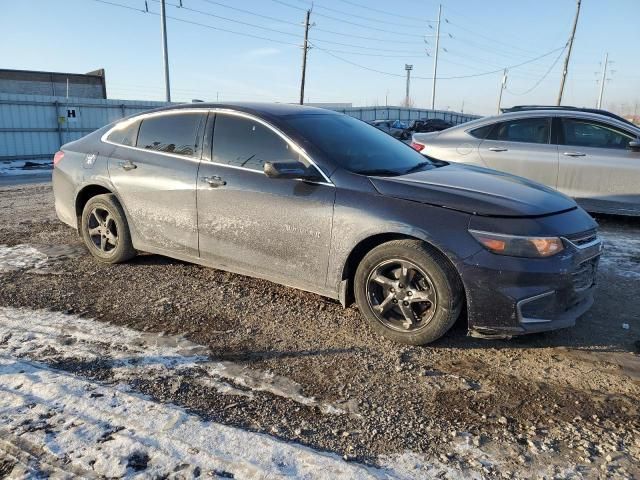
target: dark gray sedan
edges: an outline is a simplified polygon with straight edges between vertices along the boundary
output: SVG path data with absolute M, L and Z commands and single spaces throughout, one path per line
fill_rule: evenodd
M 78 230 L 91 253 L 101 262 L 116 263 L 131 259 L 138 252 L 150 252 L 265 279 L 339 299 L 345 307 L 354 300 L 371 328 L 391 339 L 408 344 L 423 344 L 436 340 L 451 327 L 466 304 L 469 333 L 479 336 L 503 337 L 569 326 L 592 305 L 596 267 L 601 250 L 595 222 L 571 199 L 535 182 L 481 168 L 430 161 L 403 143 L 359 120 L 321 109 L 278 104 L 196 104 L 160 109 L 118 121 L 62 148 L 55 156 L 53 178 L 56 211 L 60 219 Z

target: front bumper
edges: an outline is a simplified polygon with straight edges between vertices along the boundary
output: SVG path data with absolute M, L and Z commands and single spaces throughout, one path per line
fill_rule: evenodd
M 566 247 L 562 253 L 547 259 L 518 258 L 496 255 L 484 250 L 467 259 L 461 267 L 461 272 L 467 293 L 467 305 L 469 316 L 469 331 L 472 336 L 485 337 L 506 337 L 570 327 L 592 306 L 599 258 L 603 247 L 602 241 L 594 234 L 587 238 L 562 239 Z

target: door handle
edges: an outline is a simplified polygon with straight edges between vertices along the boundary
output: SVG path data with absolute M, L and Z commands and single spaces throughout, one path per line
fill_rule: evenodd
M 226 185 L 226 181 L 224 181 L 221 177 L 217 176 L 212 176 L 210 177 L 204 177 L 203 176 L 202 181 L 206 183 L 211 187 L 215 187 L 214 188 Z
M 128 171 L 132 170 L 137 168 L 137 165 L 130 161 L 126 161 L 128 162 L 119 162 L 119 165 L 123 170 Z
M 586 154 L 581 152 L 564 152 L 563 155 L 571 157 L 581 157 L 586 156 Z
M 508 151 L 508 149 L 503 147 L 491 147 L 487 150 L 494 152 L 501 152 Z

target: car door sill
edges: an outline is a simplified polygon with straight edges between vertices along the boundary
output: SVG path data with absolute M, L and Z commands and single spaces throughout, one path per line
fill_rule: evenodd
M 239 267 L 225 265 L 199 257 L 162 249 L 144 244 L 136 244 L 135 248 L 141 252 L 160 255 L 170 258 L 203 266 L 219 270 L 268 281 L 283 286 L 312 293 L 337 300 L 339 300 L 339 292 L 305 283 L 293 284 L 291 278 L 265 274 L 260 273 Z

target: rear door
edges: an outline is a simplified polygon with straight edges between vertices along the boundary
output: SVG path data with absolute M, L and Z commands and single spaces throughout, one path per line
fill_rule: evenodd
M 490 168 L 527 178 L 555 188 L 557 183 L 558 167 L 558 147 L 551 139 L 551 117 L 531 117 L 529 118 L 508 120 L 496 123 L 483 142 L 479 145 L 479 154 L 486 165 Z
M 335 187 L 319 174 L 317 182 L 269 178 L 262 172 L 265 161 L 301 161 L 309 166 L 309 161 L 275 129 L 255 117 L 240 113 L 218 112 L 207 127 L 208 135 L 213 129 L 212 154 L 207 146 L 200 169 L 197 191 L 200 256 L 231 270 L 271 279 L 289 285 L 311 289 L 324 288 L 327 270 L 335 194 Z
M 558 190 L 577 199 L 586 209 L 594 211 L 604 211 L 618 213 L 640 213 L 640 152 L 632 151 L 629 147 L 629 142 L 636 139 L 636 134 L 603 121 L 568 117 L 559 117 L 560 162 Z
M 126 137 L 128 145 L 118 144 L 109 159 L 109 172 L 111 181 L 127 213 L 127 217 L 134 234 L 134 247 L 142 249 L 192 256 L 198 255 L 197 234 L 196 183 L 201 148 L 198 139 L 208 114 L 206 110 L 188 111 L 176 110 L 163 112 L 143 117 L 136 135 Z

